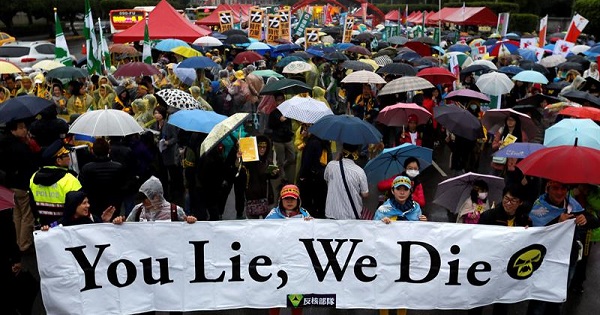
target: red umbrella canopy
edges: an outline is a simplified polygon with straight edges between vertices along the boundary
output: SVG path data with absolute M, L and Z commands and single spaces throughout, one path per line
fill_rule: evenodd
M 531 154 L 516 165 L 525 175 L 535 176 L 552 180 L 567 184 L 578 184 L 582 183 L 595 184 L 600 184 L 600 150 L 574 145 L 576 146 L 558 146 L 541 149 Z
M 3 186 L 0 186 L 0 210 L 8 209 L 14 207 L 14 194 L 12 190 L 8 189 Z
M 427 45 L 427 44 L 416 41 L 411 41 L 413 42 L 408 42 L 403 46 L 410 48 L 421 56 L 430 56 L 432 55 L 432 51 L 431 46 Z
M 237 54 L 233 61 L 234 64 L 248 64 L 265 59 L 261 55 L 253 51 L 244 51 Z
M 371 55 L 371 50 L 370 52 L 367 48 L 360 46 L 352 46 L 345 50 L 348 52 L 353 52 L 358 54 L 367 55 Z
M 440 67 L 429 67 L 431 68 L 426 68 L 418 72 L 417 76 L 425 79 L 435 85 L 440 84 L 451 83 L 457 79 L 450 71 L 444 68 Z
M 597 122 L 600 122 L 600 109 L 592 107 L 585 106 L 581 107 L 567 106 L 558 113 L 562 115 L 578 118 L 589 118 Z
M 113 74 L 114 76 L 119 77 L 129 77 L 146 76 L 150 76 L 159 73 L 158 69 L 151 65 L 141 62 L 132 62 L 125 64 L 121 65 Z
M 397 103 L 397 104 L 388 106 L 383 109 L 378 115 L 377 120 L 383 124 L 389 126 L 400 126 L 407 125 L 409 117 L 412 115 L 416 116 L 417 124 L 425 124 L 431 118 L 431 114 L 424 108 L 416 104 L 412 103 Z

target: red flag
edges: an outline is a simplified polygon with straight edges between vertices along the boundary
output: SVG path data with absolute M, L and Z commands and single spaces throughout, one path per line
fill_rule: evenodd
M 564 40 L 569 42 L 576 43 L 576 41 L 579 36 L 588 23 L 590 21 L 578 14 L 576 14 L 572 19 L 572 20 L 568 29 L 567 34 L 564 39 Z
M 407 20 L 408 12 L 408 5 L 407 3 L 405 9 L 402 13 L 402 17 L 401 22 L 403 25 L 406 24 Z
M 547 30 L 547 25 L 548 15 L 545 16 L 545 17 L 540 20 L 539 36 L 538 43 L 538 47 L 544 47 L 545 45 Z

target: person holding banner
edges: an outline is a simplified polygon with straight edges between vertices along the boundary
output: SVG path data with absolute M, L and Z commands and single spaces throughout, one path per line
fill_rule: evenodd
M 569 185 L 553 180 L 549 180 L 546 185 L 546 192 L 539 197 L 534 203 L 529 215 L 532 222 L 532 226 L 537 227 L 547 226 L 573 219 L 576 225 L 570 257 L 567 287 L 570 287 L 576 268 L 578 262 L 581 258 L 583 250 L 583 244 L 588 229 L 592 229 L 600 227 L 598 219 L 590 213 L 585 211 L 581 205 L 569 193 Z M 528 315 L 548 314 L 560 314 L 562 303 L 554 303 L 537 300 L 530 300 L 527 312 Z
M 90 211 L 90 204 L 86 193 L 82 191 L 71 191 L 66 194 L 64 212 L 62 218 L 48 225 L 41 226 L 41 231 L 47 231 L 51 228 L 59 226 L 70 226 L 75 225 L 96 223 L 109 222 L 116 209 L 114 206 L 109 206 L 103 211 L 101 216 L 94 215 Z

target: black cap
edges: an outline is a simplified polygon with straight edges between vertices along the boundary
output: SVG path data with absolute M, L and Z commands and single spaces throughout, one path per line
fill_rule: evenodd
M 69 152 L 64 143 L 63 140 L 59 139 L 57 140 L 56 140 L 43 151 L 42 156 L 44 160 L 53 158 Z

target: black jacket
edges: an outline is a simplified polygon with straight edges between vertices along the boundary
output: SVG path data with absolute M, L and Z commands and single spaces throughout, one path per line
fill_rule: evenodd
M 279 120 L 283 116 L 279 109 L 275 109 L 270 113 L 268 123 L 268 127 L 272 130 L 271 139 L 274 142 L 282 143 L 286 143 L 292 140 L 293 138 L 292 123 L 291 119 L 287 119 L 283 122 Z
M 82 186 L 82 190 L 87 193 L 90 205 L 90 212 L 95 215 L 101 216 L 103 211 L 108 207 L 112 205 L 119 209 L 121 205 L 123 197 L 123 185 L 125 185 L 125 171 L 123 167 L 120 163 L 112 161 L 107 157 L 99 157 L 96 160 L 85 165 L 80 173 L 79 178 Z
M 508 221 L 510 218 L 503 208 L 502 203 L 496 207 L 483 212 L 480 217 L 479 224 L 491 225 L 508 226 Z M 515 214 L 514 219 L 514 226 L 530 226 L 529 214 L 521 209 L 518 209 Z
M 28 145 L 10 133 L 1 136 L 0 141 L 0 172 L 2 172 L 4 176 L 4 185 L 9 188 L 13 188 L 23 190 L 28 190 L 30 178 L 38 169 L 40 160 L 40 156 L 32 151 Z

